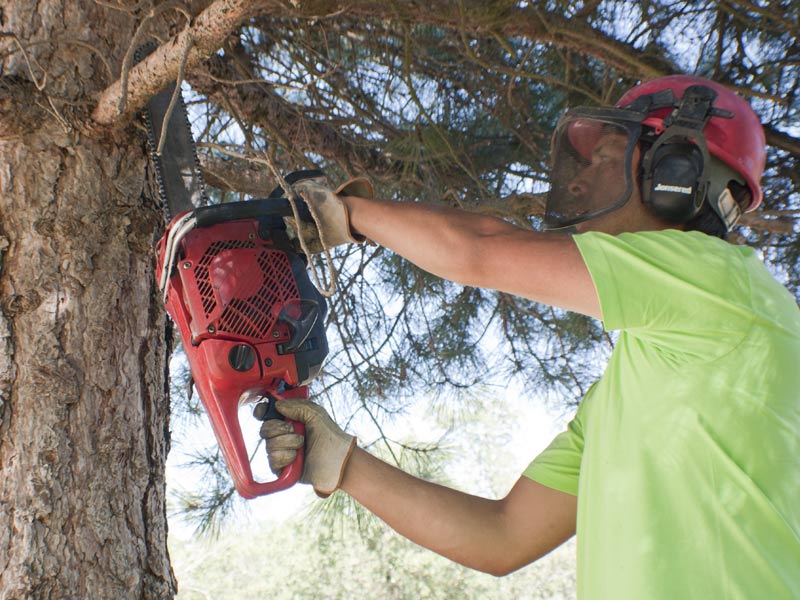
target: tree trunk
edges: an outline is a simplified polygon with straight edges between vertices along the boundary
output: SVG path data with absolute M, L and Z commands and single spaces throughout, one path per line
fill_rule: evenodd
M 165 460 L 169 447 L 165 328 L 165 315 L 153 286 L 153 240 L 164 220 L 145 188 L 146 159 L 141 134 L 132 128 L 110 139 L 85 128 L 93 96 L 113 79 L 100 56 L 118 69 L 136 24 L 129 15 L 89 1 L 8 2 L 0 11 L 1 29 L 15 33 L 24 49 L 4 58 L 0 68 L 0 321 L 0 598 L 170 598 L 176 587 L 166 548 Z M 82 45 L 57 40 L 81 40 Z

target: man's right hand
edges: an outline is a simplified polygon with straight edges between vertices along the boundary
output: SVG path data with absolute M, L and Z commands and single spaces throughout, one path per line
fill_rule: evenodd
M 305 438 L 295 433 L 290 423 L 276 419 L 265 421 L 261 428 L 261 435 L 266 441 L 270 468 L 276 473 L 294 461 L 297 450 L 305 445 L 305 455 L 303 472 L 299 481 L 311 484 L 319 497 L 327 497 L 339 488 L 348 461 L 356 445 L 356 439 L 339 428 L 323 408 L 307 400 L 281 400 L 276 403 L 276 409 L 287 418 L 304 423 L 306 430 Z

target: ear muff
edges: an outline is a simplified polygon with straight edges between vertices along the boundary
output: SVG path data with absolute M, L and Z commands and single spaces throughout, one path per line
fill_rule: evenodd
M 705 148 L 684 138 L 680 140 L 659 139 L 645 154 L 642 160 L 642 201 L 651 213 L 664 220 L 675 224 L 684 223 L 696 216 L 705 200 L 708 184 L 706 173 L 708 153 Z

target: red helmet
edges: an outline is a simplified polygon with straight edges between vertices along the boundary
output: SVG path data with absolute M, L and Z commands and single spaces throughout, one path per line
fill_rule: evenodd
M 668 89 L 672 91 L 675 98 L 681 98 L 685 90 L 692 85 L 704 85 L 716 91 L 718 95 L 713 107 L 728 111 L 733 114 L 733 118 L 711 117 L 703 131 L 709 152 L 743 177 L 752 194 L 752 200 L 746 212 L 756 209 L 761 203 L 763 196 L 760 181 L 766 162 L 766 144 L 764 132 L 759 119 L 748 103 L 742 98 L 718 83 L 698 77 L 685 75 L 672 75 L 659 78 L 639 85 L 626 92 L 618 102 L 616 107 L 625 107 L 641 96 L 652 94 Z M 662 122 L 671 112 L 672 108 L 661 108 L 650 113 L 642 124 L 653 128 L 658 135 L 663 131 Z

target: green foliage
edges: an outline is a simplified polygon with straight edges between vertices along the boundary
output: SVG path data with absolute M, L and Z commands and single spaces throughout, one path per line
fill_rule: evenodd
M 287 526 L 264 526 L 231 532 L 224 539 L 194 543 L 172 540 L 170 552 L 179 583 L 178 600 L 260 600 L 267 597 L 273 600 L 385 600 L 540 599 L 566 599 L 575 597 L 574 544 L 569 543 L 534 565 L 503 579 L 471 571 L 417 547 L 386 530 L 377 537 L 367 537 L 350 521 L 348 526 L 333 533 L 317 524 L 297 519 Z

